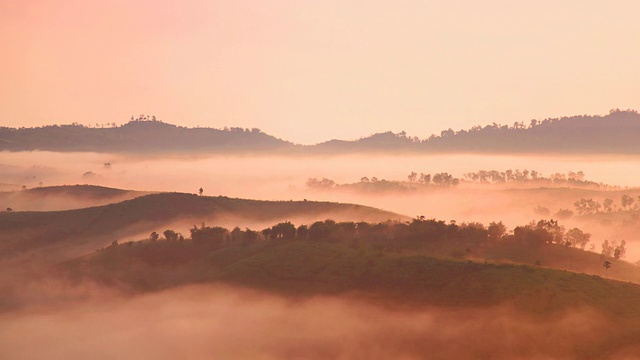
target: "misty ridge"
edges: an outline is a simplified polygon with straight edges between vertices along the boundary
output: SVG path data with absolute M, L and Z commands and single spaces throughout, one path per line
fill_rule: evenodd
M 533 120 L 527 123 L 517 121 L 512 125 L 491 124 L 458 131 L 448 129 L 424 139 L 408 136 L 405 132 L 397 133 L 388 132 L 376 134 L 356 140 L 332 140 L 314 145 L 300 145 L 268 135 L 257 129 L 247 129 L 235 127 L 222 129 L 181 127 L 157 120 L 155 116 L 141 115 L 118 127 L 115 123 L 100 124 L 90 127 L 76 123 L 69 125 L 52 125 L 35 128 L 0 128 L 0 150 L 15 151 L 39 150 L 68 152 L 73 151 L 129 153 L 190 153 L 197 152 L 251 154 L 262 153 L 311 155 L 324 154 L 393 153 L 482 153 L 497 154 L 501 153 L 574 154 L 640 154 L 640 145 L 635 141 L 640 135 L 640 114 L 635 110 L 614 109 L 606 116 L 578 116 Z
M 437 358 L 474 358 L 480 355 L 493 358 L 575 358 L 631 356 L 637 352 L 635 320 L 640 317 L 635 301 L 640 295 L 639 286 L 604 277 L 635 276 L 640 279 L 640 269 L 623 261 L 624 244 L 618 245 L 618 254 L 601 255 L 582 250 L 589 242 L 589 235 L 577 229 L 566 230 L 555 221 L 542 221 L 520 226 L 510 233 L 500 221 L 489 224 L 445 222 L 433 219 L 417 218 L 410 221 L 389 221 L 378 223 L 324 220 L 297 226 L 287 221 L 258 230 L 234 228 L 230 230 L 216 225 L 197 225 L 184 234 L 169 229 L 154 231 L 143 240 L 112 243 L 85 255 L 42 267 L 46 274 L 16 273 L 2 274 L 12 287 L 4 284 L 0 331 L 8 340 L 0 353 L 11 358 L 42 357 L 41 347 L 28 346 L 35 341 L 47 345 L 50 358 L 78 357 L 104 348 L 104 357 L 136 354 L 142 358 L 167 358 L 186 353 L 193 357 L 258 358 L 290 357 L 316 359 L 364 357 L 371 358 L 401 357 L 415 359 L 431 354 Z M 152 344 L 162 334 L 170 334 L 160 354 Z M 87 340 L 69 348 L 63 336 Z M 192 345 L 188 350 L 178 350 L 176 337 Z M 599 273 L 603 276 L 579 275 L 579 271 Z M 24 256 L 31 262 L 40 262 L 40 257 Z M 144 323 L 147 330 L 140 332 L 135 324 Z M 522 256 L 544 260 L 533 263 Z M 497 335 L 509 333 L 509 342 Z M 602 267 L 603 255 L 610 267 Z M 572 266 L 572 272 L 556 270 Z M 54 323 L 57 331 L 47 335 Z M 214 334 L 217 341 L 206 341 Z M 494 331 L 487 339 L 487 329 Z M 104 336 L 112 340 L 103 344 Z M 247 323 L 254 331 L 247 332 Z M 467 346 L 452 346 L 452 342 Z
M 130 336 L 138 340 L 137 352 L 127 338 L 114 335 L 109 346 L 90 340 L 89 345 L 68 347 L 66 341 L 49 342 L 43 338 L 53 322 L 58 329 L 56 334 L 81 338 L 104 331 L 118 335 L 123 327 L 140 332 L 130 321 L 154 324 L 175 336 L 187 336 L 193 357 L 260 358 L 292 357 L 313 359 L 400 356 L 411 359 L 431 354 L 436 358 L 473 358 L 479 355 L 496 358 L 570 358 L 632 356 L 637 353 L 637 331 L 640 267 L 624 261 L 628 244 L 610 240 L 602 250 L 587 251 L 595 241 L 588 230 L 545 219 L 515 225 L 511 231 L 500 220 L 485 224 L 468 221 L 446 221 L 423 217 L 411 218 L 365 206 L 315 201 L 260 201 L 177 193 L 146 194 L 94 186 L 52 186 L 5 193 L 26 196 L 33 203 L 50 196 L 108 203 L 103 205 L 63 211 L 24 211 L 17 209 L 0 212 L 0 262 L 6 270 L 0 277 L 0 289 L 4 295 L 0 305 L 0 333 L 6 335 L 0 354 L 8 358 L 41 357 L 42 353 L 28 343 L 50 344 L 49 358 L 77 357 L 104 348 L 104 354 L 139 354 L 140 358 L 169 358 L 180 352 L 169 338 L 161 355 L 151 345 L 157 337 L 147 330 Z M 213 314 L 247 312 L 250 307 L 261 311 L 225 318 L 234 327 L 260 326 L 254 333 L 233 332 L 218 336 L 229 344 L 207 345 L 212 332 L 219 331 L 221 318 Z M 487 329 L 511 333 L 508 345 L 494 337 L 483 339 Z M 109 317 L 91 327 L 88 319 L 101 318 L 102 314 Z M 233 346 L 240 339 L 254 348 Z M 451 342 L 468 344 L 466 349 L 451 346 Z M 594 191 L 560 188 L 553 191 Z M 299 340 L 291 342 L 292 334 L 302 334 Z M 157 315 L 160 310 L 173 321 Z M 121 195 L 133 197 L 120 202 Z M 336 338 L 335 328 L 343 329 Z

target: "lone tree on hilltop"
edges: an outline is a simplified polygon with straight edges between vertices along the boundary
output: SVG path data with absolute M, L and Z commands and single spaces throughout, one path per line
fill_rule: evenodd
M 608 269 L 611 267 L 612 263 L 611 262 L 607 260 L 608 261 L 604 261 L 603 266 L 605 269 L 605 275 L 606 277 L 608 273 Z

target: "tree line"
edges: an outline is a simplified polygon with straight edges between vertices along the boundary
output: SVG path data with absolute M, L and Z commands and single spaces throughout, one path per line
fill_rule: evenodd
M 405 247 L 417 247 L 427 245 L 433 247 L 454 245 L 468 250 L 502 245 L 515 245 L 524 247 L 562 246 L 584 250 L 591 240 L 591 235 L 578 228 L 566 229 L 555 220 L 540 220 L 516 227 L 510 232 L 502 222 L 492 222 L 487 226 L 477 222 L 464 222 L 460 224 L 454 221 L 446 222 L 442 220 L 428 219 L 421 216 L 409 221 L 389 221 L 377 223 L 359 222 L 337 222 L 330 219 L 297 226 L 287 220 L 258 231 L 236 227 L 231 230 L 217 226 L 195 226 L 189 230 L 190 236 L 186 238 L 181 234 L 170 229 L 165 230 L 161 235 L 154 231 L 150 235 L 148 240 L 152 243 L 164 242 L 189 244 L 200 251 L 216 249 L 226 246 L 235 245 L 245 246 L 260 241 L 309 241 L 344 242 L 353 247 L 368 245 L 380 250 L 399 249 Z M 623 258 L 626 253 L 626 241 L 605 241 L 602 245 L 602 255 L 618 259 Z M 134 242 L 128 242 L 127 246 L 135 246 Z M 595 251 L 595 246 L 591 245 L 590 251 Z M 119 246 L 116 241 L 111 246 Z
M 620 198 L 619 206 L 615 203 L 613 199 L 607 198 L 601 203 L 591 198 L 587 199 L 583 198 L 577 201 L 573 204 L 579 215 L 588 215 L 600 213 L 609 213 L 623 211 L 640 210 L 640 196 L 636 197 L 639 202 L 635 203 L 636 198 L 633 197 L 627 194 L 623 194 Z

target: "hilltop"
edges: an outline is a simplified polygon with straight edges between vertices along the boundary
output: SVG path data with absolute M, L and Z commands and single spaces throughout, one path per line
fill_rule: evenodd
M 316 154 L 386 153 L 393 152 L 442 153 L 539 153 L 640 154 L 640 145 L 635 141 L 640 135 L 640 115 L 634 110 L 621 111 L 617 109 L 604 116 L 577 116 L 536 120 L 525 123 L 516 121 L 512 126 L 495 124 L 474 127 L 457 131 L 448 128 L 423 140 L 403 133 L 384 132 L 354 140 L 333 140 L 309 146 L 300 145 L 268 135 L 257 129 L 232 128 L 228 129 L 196 128 L 186 128 L 142 117 L 131 121 L 123 125 L 103 128 L 91 128 L 80 125 L 54 125 L 35 128 L 0 128 L 0 150 L 17 151 L 39 150 L 56 151 L 127 152 L 154 153 L 211 152 L 249 154 L 265 153 Z
M 268 201 L 250 200 L 222 197 L 210 197 L 181 193 L 157 193 L 138 197 L 117 203 L 94 207 L 62 211 L 48 211 L 44 212 L 26 211 L 0 212 L 0 257 L 11 256 L 36 250 L 47 251 L 59 250 L 64 252 L 73 250 L 76 254 L 80 251 L 90 251 L 123 237 L 142 234 L 146 238 L 151 231 L 162 231 L 172 224 L 178 222 L 188 225 L 207 223 L 244 226 L 296 219 L 301 219 L 309 221 L 322 220 L 328 217 L 340 220 L 351 220 L 384 221 L 390 219 L 405 219 L 404 216 L 361 205 L 308 201 Z M 47 256 L 52 259 L 57 258 L 50 252 Z
M 450 128 L 424 139 L 408 136 L 403 132 L 397 134 L 390 132 L 380 133 L 353 141 L 332 140 L 312 147 L 314 151 L 324 153 L 385 152 L 457 153 L 543 153 L 636 154 L 640 153 L 640 145 L 633 141 L 640 135 L 640 114 L 634 110 L 621 111 L 617 109 L 604 116 L 591 116 L 587 115 L 546 119 L 541 121 L 531 120 L 527 125 L 523 122 L 515 122 L 512 126 L 493 123 L 485 126 L 475 126 L 469 129 L 456 131 Z
M 234 152 L 249 152 L 287 149 L 294 145 L 266 134 L 257 129 L 234 128 L 223 130 L 208 128 L 186 128 L 158 121 L 134 120 L 121 126 L 102 128 L 91 128 L 76 124 L 72 125 L 54 125 L 35 128 L 0 128 L 0 150 L 19 151 L 40 150 L 64 152 L 77 151 L 104 152 L 158 152 L 162 153 L 173 152 L 209 151 Z
M 640 321 L 640 311 L 635 305 L 640 295 L 640 286 L 589 275 L 526 265 L 470 261 L 378 249 L 361 242 L 356 246 L 349 242 L 313 240 L 273 240 L 208 247 L 187 241 L 163 241 L 114 245 L 99 252 L 66 262 L 57 267 L 58 274 L 77 283 L 89 279 L 101 284 L 134 293 L 154 291 L 196 283 L 217 283 L 253 288 L 295 297 L 309 297 L 317 295 L 353 295 L 399 307 L 419 305 L 481 308 L 508 304 L 525 313 L 547 316 L 573 308 L 592 308 L 610 317 L 636 321 Z
M 0 192 L 0 205 L 2 210 L 9 208 L 13 211 L 46 211 L 65 210 L 104 205 L 118 202 L 149 194 L 149 192 L 125 190 L 93 185 L 63 185 L 59 186 L 54 186 L 40 187 L 15 191 L 8 191 Z

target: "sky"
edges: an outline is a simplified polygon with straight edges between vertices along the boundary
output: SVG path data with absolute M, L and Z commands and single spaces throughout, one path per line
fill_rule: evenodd
M 613 108 L 640 109 L 640 20 L 640 2 L 633 0 L 534 0 L 449 0 L 445 1 L 321 0 L 220 1 L 212 0 L 0 0 L 0 126 L 27 127 L 77 122 L 83 124 L 126 123 L 132 115 L 150 114 L 165 122 L 192 127 L 256 127 L 279 138 L 307 144 L 333 139 L 354 139 L 385 131 L 403 132 L 423 138 L 449 128 L 456 130 L 495 122 L 503 124 L 562 116 L 607 114 Z

